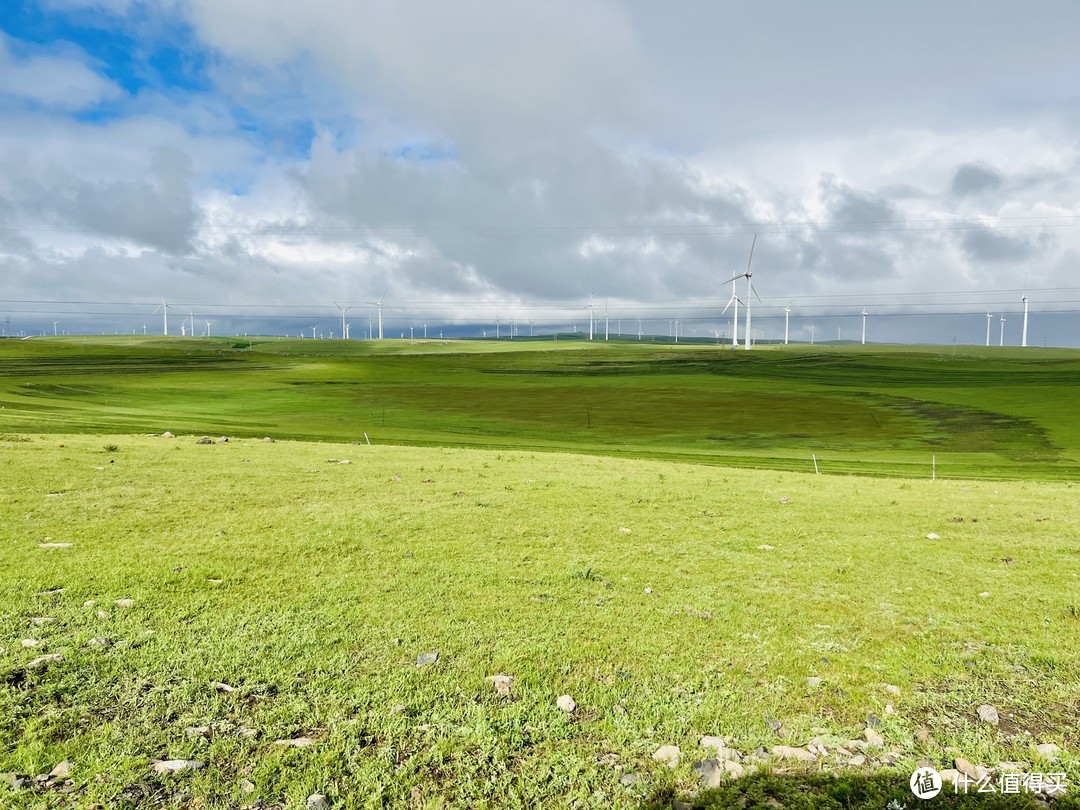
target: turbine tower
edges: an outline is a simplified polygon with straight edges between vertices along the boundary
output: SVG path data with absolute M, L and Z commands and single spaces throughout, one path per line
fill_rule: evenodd
M 862 313 L 862 333 L 861 344 L 865 346 L 866 340 L 866 333 L 867 317 L 868 313 L 864 306 Z
M 1024 306 L 1021 347 L 1027 347 L 1028 343 L 1028 298 L 1025 294 L 1022 298 L 1022 302 Z
M 738 346 L 738 309 L 740 301 L 733 286 L 732 295 L 721 314 L 725 314 L 727 310 L 734 302 L 733 318 L 732 347 Z
M 1004 343 L 1003 344 L 1004 330 L 1004 326 L 1006 319 L 1003 314 L 1000 319 L 1000 328 L 999 347 L 1003 347 Z
M 378 317 L 378 339 L 383 340 L 383 323 L 382 314 L 383 302 L 388 288 L 387 287 L 376 302 L 366 302 L 369 304 L 377 307 Z M 370 326 L 370 317 L 369 320 L 369 336 L 371 331 Z
M 339 311 L 341 315 L 342 330 L 341 333 L 343 338 L 347 338 L 347 328 L 345 316 L 347 311 L 348 311 L 353 307 L 341 307 L 335 303 L 334 305 Z
M 790 301 L 789 305 L 785 307 L 784 311 L 785 313 L 785 326 L 784 341 L 784 345 L 788 345 L 789 329 L 789 317 L 791 310 Z
M 760 302 L 761 300 L 754 289 L 752 283 L 752 273 L 751 269 L 753 252 L 755 247 L 757 234 L 755 233 L 752 243 L 746 271 L 733 277 L 724 283 L 735 283 L 740 278 L 746 277 L 747 283 L 747 299 L 744 303 L 746 310 L 744 329 L 744 347 L 747 351 L 751 348 L 752 332 L 751 320 L 752 314 L 751 299 L 756 296 Z M 729 305 L 734 301 L 737 305 L 737 298 L 734 293 L 733 285 L 733 295 Z M 733 345 L 737 345 L 737 335 L 734 335 Z M 737 327 L 733 332 L 737 332 Z
M 163 295 L 162 300 L 162 304 L 151 314 L 157 314 L 158 311 L 161 311 L 163 316 L 163 335 L 168 337 L 168 328 L 167 311 L 169 307 Z
M 588 339 L 592 342 L 594 333 L 594 321 L 593 317 L 594 313 L 594 305 L 592 297 L 590 297 L 590 303 L 585 308 L 589 310 L 590 321 L 589 324 L 589 335 Z
M 604 340 L 607 341 L 609 340 L 609 320 L 608 303 L 608 299 L 605 299 L 605 311 L 604 315 L 605 325 L 605 336 Z
M 991 329 L 992 313 L 987 312 L 986 316 L 987 320 L 986 331 L 986 347 L 990 347 L 990 333 Z

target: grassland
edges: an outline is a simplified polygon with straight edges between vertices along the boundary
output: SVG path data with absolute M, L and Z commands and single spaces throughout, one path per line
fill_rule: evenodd
M 788 347 L 746 353 L 715 346 L 661 346 L 624 342 L 285 341 L 185 340 L 128 337 L 0 342 L 0 432 L 178 432 L 258 436 L 267 432 L 296 439 L 342 441 L 370 439 L 378 444 L 521 448 L 696 461 L 746 467 L 808 471 L 816 454 L 822 471 L 929 478 L 933 458 L 944 478 L 1075 480 L 1080 474 L 1080 353 L 1068 350 Z
M 34 775 L 70 762 L 70 792 L 0 786 L 0 807 L 303 807 L 310 794 L 325 793 L 333 807 L 672 807 L 856 807 L 915 806 L 906 781 L 918 761 L 948 766 L 954 757 L 1066 774 L 1073 794 L 1054 804 L 1075 807 L 1080 768 L 1080 502 L 1076 495 L 1075 353 L 762 352 L 752 357 L 708 348 L 560 345 L 486 354 L 477 344 L 342 346 L 255 345 L 129 340 L 0 342 L 0 772 Z M 722 735 L 742 752 L 819 740 L 831 752 L 810 765 L 762 758 L 757 773 L 703 792 L 693 771 L 701 735 Z M 749 467 L 792 463 L 819 445 L 824 463 L 896 475 L 932 451 L 943 469 L 1051 480 L 939 480 L 818 475 Z M 857 768 L 833 752 L 862 736 L 869 722 L 886 740 Z M 1033 806 L 1027 797 L 943 796 L 925 806 Z M 152 773 L 152 760 L 199 760 L 202 769 L 170 775 Z M 651 756 L 663 744 L 680 746 L 682 760 L 672 769 Z M 498 673 L 515 678 L 509 699 L 487 679 Z M 999 726 L 977 720 L 980 704 L 997 706 Z M 1057 763 L 1037 755 L 1038 742 L 1062 747 Z M 200 433 L 231 436 L 229 443 L 195 444 Z M 569 716 L 555 705 L 567 693 L 579 704 Z M 439 653 L 434 665 L 416 666 L 422 653 Z M 729 439 L 701 441 L 705 428 Z

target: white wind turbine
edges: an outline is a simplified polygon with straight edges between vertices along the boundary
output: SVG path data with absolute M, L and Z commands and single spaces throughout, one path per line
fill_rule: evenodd
M 158 310 L 162 312 L 163 318 L 163 335 L 168 336 L 168 328 L 167 311 L 170 307 L 163 296 L 162 299 L 162 304 L 151 314 L 157 314 Z
M 785 322 L 784 345 L 788 345 L 789 327 L 789 318 L 791 310 L 791 306 L 789 301 L 789 305 L 784 308 L 785 316 Z
M 499 314 L 497 310 L 495 319 L 496 331 L 496 340 L 500 339 L 501 334 L 501 330 L 500 328 L 501 324 Z
M 986 346 L 989 347 L 990 345 L 990 333 L 991 329 L 992 313 L 987 312 L 986 316 L 987 320 L 986 331 Z
M 1022 298 L 1022 302 L 1024 306 L 1021 347 L 1027 347 L 1028 343 L 1028 298 L 1026 292 Z
M 314 325 L 311 327 L 312 331 L 312 339 L 316 339 L 316 330 L 318 326 L 319 325 Z
M 865 346 L 866 340 L 866 333 L 867 317 L 868 313 L 864 306 L 862 313 L 862 333 L 861 344 Z
M 205 321 L 206 327 L 206 337 L 211 337 L 211 328 L 212 322 L 208 320 Z
M 195 314 L 189 308 L 190 328 L 190 336 L 194 337 L 196 333 L 195 328 Z
M 604 340 L 607 341 L 609 340 L 609 318 L 608 303 L 608 299 L 605 299 L 605 311 L 604 315 L 605 327 L 605 336 Z
M 590 321 L 589 326 L 589 335 L 588 339 L 592 342 L 594 333 L 594 322 L 593 318 L 594 312 L 594 305 L 592 297 L 590 297 L 590 303 L 584 308 L 590 311 L 589 312 Z
M 343 338 L 347 338 L 347 326 L 345 316 L 347 311 L 348 311 L 353 307 L 342 307 L 335 303 L 334 306 L 340 311 L 342 327 L 341 333 Z
M 382 314 L 383 302 L 388 288 L 383 290 L 382 294 L 376 302 L 367 302 L 367 303 L 376 307 L 378 314 L 378 339 L 383 340 L 383 323 Z M 371 330 L 369 324 L 369 335 Z
M 727 310 L 734 302 L 733 319 L 732 344 L 733 348 L 738 345 L 738 309 L 740 301 L 733 286 L 732 295 L 721 314 L 725 314 Z
M 751 326 L 752 320 L 751 299 L 756 296 L 760 302 L 761 300 L 752 286 L 752 276 L 751 265 L 757 234 L 754 234 L 746 271 L 733 277 L 724 283 L 735 283 L 740 278 L 746 277 L 747 283 L 747 299 L 744 303 L 746 310 L 744 328 L 744 348 L 748 351 L 751 347 Z M 737 301 L 734 285 L 732 300 Z M 737 346 L 737 335 L 733 344 Z
M 1003 344 L 1004 332 L 1004 327 L 1006 319 L 1003 314 L 1000 319 L 1000 328 L 999 347 L 1003 347 L 1004 343 Z

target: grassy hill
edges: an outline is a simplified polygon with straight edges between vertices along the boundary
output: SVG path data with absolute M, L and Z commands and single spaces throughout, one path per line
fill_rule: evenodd
M 772 347 L 748 353 L 714 345 L 661 346 L 633 341 L 351 341 L 119 338 L 0 341 L 0 432 L 183 432 L 333 441 L 369 439 L 378 444 L 524 448 L 687 460 L 735 466 L 808 471 L 816 454 L 821 471 L 929 478 L 935 456 L 939 475 L 953 478 L 1075 480 L 1080 473 L 1080 353 L 1073 350 L 879 347 Z

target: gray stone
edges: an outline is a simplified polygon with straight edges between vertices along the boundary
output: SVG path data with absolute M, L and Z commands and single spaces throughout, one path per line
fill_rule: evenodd
M 868 745 L 879 747 L 884 747 L 884 739 L 874 728 L 867 726 L 864 730 L 864 736 Z
M 772 755 L 777 758 L 783 760 L 791 760 L 805 762 L 817 762 L 817 757 L 807 749 L 781 745 L 774 746 L 771 750 Z
M 322 794 L 312 794 L 307 798 L 306 805 L 307 810 L 328 810 L 330 806 L 330 802 L 326 796 Z
M 129 598 L 123 598 L 114 600 L 114 605 L 121 607 L 130 607 L 134 605 L 134 600 Z
M 932 746 L 936 744 L 936 742 L 928 730 L 924 728 L 920 728 L 916 730 L 915 735 L 916 739 L 924 746 Z
M 496 674 L 498 675 L 489 676 L 487 680 L 491 682 L 497 694 L 500 696 L 510 698 L 511 692 L 514 681 L 514 677 L 503 674 Z
M 948 784 L 958 786 L 961 780 L 961 773 L 955 769 L 947 769 L 939 771 L 939 772 L 943 785 Z
M 812 676 L 807 678 L 807 686 L 812 689 L 819 687 L 822 683 L 822 677 Z
M 848 760 L 848 765 L 855 767 L 861 767 L 865 765 L 867 761 L 866 755 L 859 755 L 855 756 Z
M 956 758 L 954 761 L 955 769 L 973 780 L 978 781 L 982 780 L 987 775 L 988 771 L 984 766 L 971 764 L 971 762 L 963 758 Z
M 268 436 L 266 436 L 261 440 L 265 443 L 275 443 L 275 441 L 272 437 Z
M 300 737 L 275 740 L 275 744 L 283 747 L 302 748 L 309 747 L 314 744 L 315 740 L 309 737 L 302 736 Z
M 940 539 L 940 535 L 936 534 L 938 533 L 931 532 L 926 535 L 927 539 L 932 540 L 936 540 Z
M 569 714 L 573 713 L 577 707 L 576 701 L 569 695 L 562 695 L 557 699 L 556 704 L 559 709 Z
M 977 711 L 977 715 L 981 721 L 990 724 L 995 725 L 999 725 L 999 715 L 997 710 L 994 706 L 987 704 L 978 706 Z
M 709 758 L 696 763 L 692 767 L 692 772 L 698 779 L 701 785 L 706 788 L 715 788 L 721 786 L 725 780 L 727 773 L 723 766 L 723 762 L 715 758 Z
M 203 436 L 196 440 L 196 444 L 203 445 L 208 445 L 213 444 L 213 441 L 208 437 Z
M 175 434 L 169 431 L 166 431 L 160 435 L 162 436 L 160 437 L 168 439 L 175 438 Z
M 248 779 L 244 779 L 240 784 L 240 789 L 243 794 L 248 795 L 254 792 L 256 788 L 255 784 Z
M 893 695 L 898 697 L 901 695 L 901 691 L 899 687 L 894 685 L 886 685 L 884 688 L 886 692 Z
M 229 438 L 223 436 L 217 439 L 217 443 L 227 443 L 229 442 Z
M 159 774 L 174 773 L 198 770 L 204 767 L 204 763 L 200 761 L 179 760 L 153 761 L 151 767 L 154 772 Z
M 1057 760 L 1061 750 L 1060 747 L 1052 743 L 1044 743 L 1036 746 L 1036 749 L 1040 757 L 1048 761 L 1053 762 Z
M 672 769 L 678 765 L 680 754 L 680 750 L 678 746 L 670 745 L 662 745 L 652 755 L 653 759 L 668 765 Z
M 71 764 L 67 759 L 58 764 L 49 772 L 49 778 L 62 780 L 66 779 L 70 776 L 72 768 Z
M 36 669 L 44 666 L 50 663 L 58 663 L 63 661 L 62 655 L 58 654 L 51 654 L 39 657 L 32 660 L 26 664 L 26 669 Z
M 620 775 L 619 783 L 624 786 L 628 786 L 636 784 L 641 781 L 641 777 L 637 774 L 633 772 L 628 772 Z
M 440 654 L 436 653 L 422 653 L 417 656 L 416 665 L 419 668 L 435 664 L 438 660 Z
M 29 787 L 30 781 L 28 777 L 14 772 L 10 773 L 0 774 L 0 783 L 6 783 L 13 790 L 18 790 L 24 788 Z

